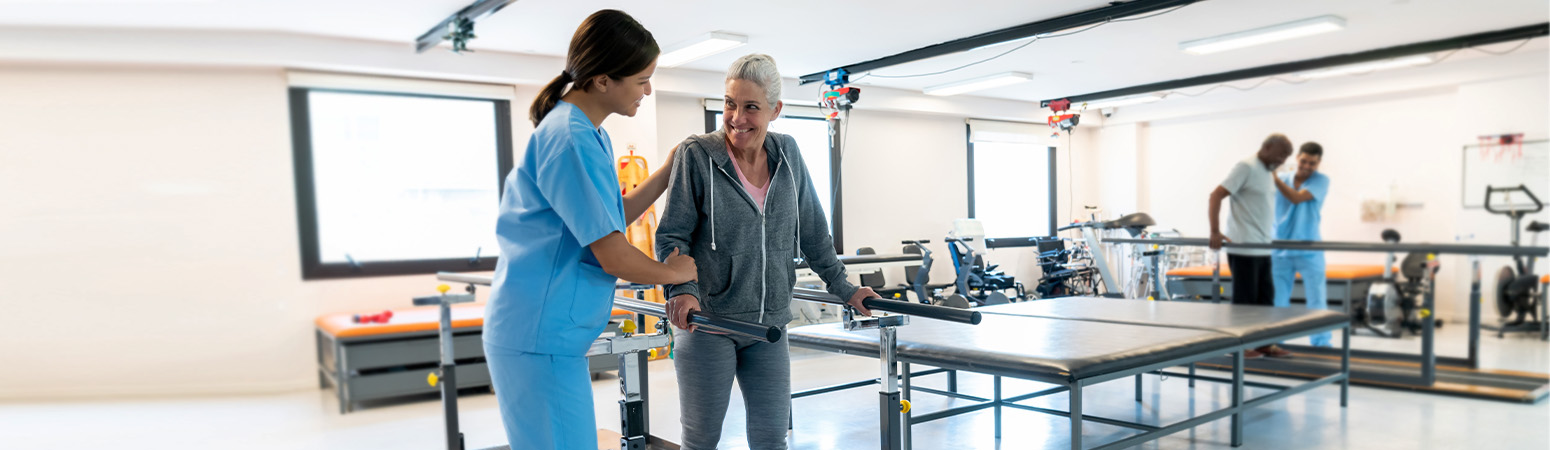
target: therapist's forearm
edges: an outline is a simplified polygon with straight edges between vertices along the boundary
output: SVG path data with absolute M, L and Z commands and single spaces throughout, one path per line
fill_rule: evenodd
M 640 217 L 665 192 L 669 179 L 670 170 L 664 169 L 653 173 L 642 183 L 624 197 L 624 203 L 627 222 L 632 223 Z
M 603 270 L 609 274 L 629 282 L 643 284 L 670 284 L 682 282 L 667 264 L 656 261 L 632 245 L 621 233 L 615 232 L 589 246 L 601 264 Z
M 1274 182 L 1277 189 L 1289 201 L 1294 204 L 1299 204 L 1311 199 L 1311 194 L 1306 190 L 1299 191 L 1286 183 L 1278 177 L 1274 177 Z
M 1213 235 L 1220 233 L 1219 223 L 1221 202 L 1225 197 L 1217 194 L 1218 193 L 1213 193 L 1210 198 L 1208 209 L 1209 213 L 1209 217 L 1210 233 Z

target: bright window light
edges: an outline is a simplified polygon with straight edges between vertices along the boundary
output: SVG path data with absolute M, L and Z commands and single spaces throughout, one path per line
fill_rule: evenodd
M 1021 72 L 1008 72 L 924 88 L 923 94 L 939 96 L 948 96 L 1011 85 L 1026 82 L 1032 79 L 1032 74 Z
M 1087 109 L 1098 109 L 1149 103 L 1158 101 L 1163 98 L 1161 95 L 1153 93 L 1114 98 L 1097 100 L 1085 103 Z
M 1048 236 L 1054 234 L 1050 228 L 1050 147 L 1041 144 L 998 142 L 974 142 L 973 150 L 974 217 L 982 222 L 987 237 Z
M 499 255 L 494 229 L 498 213 L 498 118 L 493 101 L 339 92 L 313 91 L 309 94 L 312 166 L 315 189 L 319 256 L 321 264 L 427 260 Z
M 658 60 L 658 67 L 674 67 L 747 44 L 747 36 L 718 31 L 708 33 L 691 40 L 679 43 L 661 55 Z
M 1392 59 L 1353 64 L 1298 73 L 1293 76 L 1305 79 L 1321 78 L 1361 73 L 1428 64 L 1433 62 L 1434 58 L 1429 55 L 1417 55 Z
M 1328 15 L 1291 22 L 1180 43 L 1179 47 L 1183 52 L 1199 55 L 1214 53 L 1303 37 L 1341 30 L 1345 27 L 1345 20 L 1339 16 Z

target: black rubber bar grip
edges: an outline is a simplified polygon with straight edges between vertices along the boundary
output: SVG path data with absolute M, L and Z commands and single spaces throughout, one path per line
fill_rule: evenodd
M 693 324 L 712 330 L 746 336 L 763 342 L 774 343 L 778 342 L 783 336 L 782 330 L 778 327 L 732 319 L 722 318 L 700 312 L 691 312 L 689 319 Z M 614 300 L 614 306 L 629 312 L 665 318 L 667 314 L 665 305 L 651 302 L 616 296 Z
M 863 301 L 863 305 L 870 309 L 903 314 L 939 320 L 970 324 L 980 324 L 981 316 L 979 312 L 970 310 L 917 303 L 871 298 Z M 807 301 L 840 305 L 844 306 L 846 302 L 827 292 L 819 290 L 802 288 L 795 288 L 793 292 L 793 299 Z
M 981 322 L 982 317 L 980 312 L 967 309 L 956 308 L 877 298 L 870 298 L 862 301 L 863 306 L 873 310 L 885 311 L 932 319 L 976 325 Z

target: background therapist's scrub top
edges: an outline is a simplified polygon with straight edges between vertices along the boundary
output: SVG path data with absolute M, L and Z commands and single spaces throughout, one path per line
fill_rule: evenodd
M 579 107 L 561 100 L 535 130 L 524 155 L 505 181 L 496 232 L 501 252 L 494 276 L 491 298 L 487 306 L 483 338 L 486 344 L 520 352 L 582 356 L 603 331 L 612 307 L 612 296 L 617 278 L 605 272 L 587 245 L 625 227 L 623 208 L 611 143 L 605 131 L 593 125 Z
M 1276 221 L 1275 240 L 1295 240 L 1318 241 L 1322 240 L 1320 231 L 1321 209 L 1329 188 L 1330 178 L 1320 172 L 1315 172 L 1300 186 L 1295 185 L 1295 171 L 1281 176 L 1282 181 L 1295 190 L 1300 189 L 1309 191 L 1313 198 L 1302 203 L 1294 204 L 1283 195 L 1276 195 Z M 1299 250 L 1277 249 L 1272 252 L 1273 256 L 1281 258 L 1322 256 L 1324 252 L 1315 250 Z

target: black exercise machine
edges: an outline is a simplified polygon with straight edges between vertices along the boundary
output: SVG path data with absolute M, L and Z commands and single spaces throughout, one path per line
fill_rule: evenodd
M 1550 329 L 1547 325 L 1547 318 L 1544 310 L 1546 306 L 1541 298 L 1541 285 L 1539 276 L 1535 274 L 1536 256 L 1513 255 L 1514 264 L 1502 267 L 1498 272 L 1495 285 L 1496 304 L 1501 323 L 1496 329 L 1499 339 L 1509 332 L 1533 332 L 1541 334 L 1541 340 L 1550 340 Z M 1532 220 L 1526 228 L 1521 226 L 1521 221 L 1526 215 L 1538 213 L 1544 209 L 1543 203 L 1524 185 L 1500 188 L 1488 186 L 1484 206 L 1488 212 L 1509 216 L 1512 225 L 1511 240 L 1513 246 L 1520 246 L 1520 230 L 1525 229 L 1534 235 L 1531 246 L 1537 246 L 1539 234 L 1550 228 L 1550 224 Z M 1532 208 L 1523 208 L 1510 204 L 1502 210 L 1493 206 L 1492 199 L 1499 193 L 1509 197 L 1513 192 L 1521 192 L 1533 204 Z

